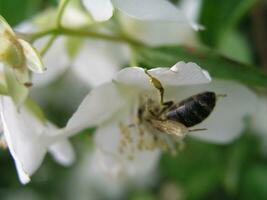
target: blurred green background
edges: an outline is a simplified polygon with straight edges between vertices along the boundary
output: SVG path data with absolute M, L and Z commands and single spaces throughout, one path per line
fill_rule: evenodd
M 160 183 L 148 190 L 132 190 L 125 199 L 136 200 L 154 200 L 164 199 L 168 200 L 177 199 L 200 200 L 217 199 L 262 200 L 267 199 L 267 160 L 261 149 L 261 139 L 257 137 L 253 130 L 248 128 L 238 140 L 228 145 L 214 145 L 186 138 L 186 148 L 175 159 L 169 155 L 163 155 L 160 164 Z M 199 33 L 200 40 L 213 51 L 229 57 L 240 62 L 240 66 L 249 65 L 267 71 L 266 61 L 267 55 L 266 47 L 267 43 L 267 8 L 266 1 L 246 0 L 204 0 L 199 17 L 199 22 L 205 26 L 206 30 Z M 32 182 L 26 186 L 22 186 L 18 180 L 13 162 L 9 152 L 0 150 L 0 200 L 13 199 L 44 199 L 49 200 L 66 199 L 65 186 L 65 177 L 76 167 L 64 168 L 51 161 L 51 157 L 47 156 L 42 166 L 33 178 Z M 14 26 L 29 18 L 40 11 L 57 4 L 57 0 L 0 0 L 0 14 L 5 17 L 10 24 Z M 64 124 L 73 110 L 66 110 L 56 107 L 53 102 L 49 102 L 42 106 L 50 120 L 59 125 Z M 92 131 L 86 130 L 72 140 L 78 152 L 78 160 L 81 153 L 90 147 L 90 140 L 88 136 Z M 166 61 L 153 60 L 149 62 L 148 56 L 140 60 L 151 65 L 153 61 L 159 65 L 161 64 L 170 65 Z M 159 49 L 162 52 L 167 51 L 176 58 L 177 49 Z M 51 88 L 55 88 L 64 83 L 64 79 L 59 79 Z M 260 79 L 259 74 L 256 85 L 266 83 L 265 77 Z M 229 66 L 229 73 L 222 76 L 233 76 Z M 252 82 L 247 81 L 248 85 L 254 86 Z M 165 196 L 166 192 L 174 196 Z M 229 63 L 223 63 L 228 67 Z M 194 56 L 189 58 L 194 59 Z

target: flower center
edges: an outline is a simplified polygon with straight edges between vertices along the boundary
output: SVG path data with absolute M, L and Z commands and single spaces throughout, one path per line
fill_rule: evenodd
M 134 159 L 135 152 L 152 151 L 158 148 L 173 155 L 176 155 L 178 151 L 183 147 L 183 137 L 177 137 L 177 135 L 171 135 L 163 131 L 165 129 L 160 129 L 161 125 L 167 126 L 173 125 L 170 123 L 166 125 L 166 120 L 164 114 L 164 106 L 150 98 L 148 98 L 144 101 L 140 101 L 138 106 L 134 113 L 131 117 L 131 123 L 126 123 L 121 121 L 118 125 L 121 135 L 120 140 L 118 145 L 118 149 L 119 153 L 127 155 L 128 159 L 130 160 Z M 172 127 L 165 127 L 168 128 L 174 128 Z

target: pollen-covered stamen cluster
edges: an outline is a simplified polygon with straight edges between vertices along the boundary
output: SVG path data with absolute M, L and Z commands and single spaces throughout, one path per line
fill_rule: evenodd
M 134 159 L 134 154 L 139 151 L 152 150 L 159 148 L 164 151 L 170 153 L 175 156 L 179 150 L 181 150 L 183 146 L 183 137 L 177 137 L 177 135 L 170 135 L 166 133 L 159 130 L 155 124 L 165 120 L 163 111 L 164 107 L 162 104 L 158 103 L 152 99 L 146 97 L 145 100 L 140 101 L 136 111 L 132 118 L 132 122 L 130 123 L 120 122 L 118 125 L 121 135 L 119 143 L 118 148 L 119 153 L 124 154 L 131 160 Z

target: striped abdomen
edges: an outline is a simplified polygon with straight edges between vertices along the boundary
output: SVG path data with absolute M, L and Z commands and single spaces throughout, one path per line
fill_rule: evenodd
M 182 101 L 169 109 L 166 113 L 166 117 L 167 119 L 176 121 L 181 123 L 185 125 L 186 127 L 190 127 L 195 125 L 201 122 L 207 118 L 210 114 L 214 108 L 216 103 L 216 94 L 213 92 L 203 92 L 188 98 Z

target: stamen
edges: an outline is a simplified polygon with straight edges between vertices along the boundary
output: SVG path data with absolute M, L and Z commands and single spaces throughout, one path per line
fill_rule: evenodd
M 118 126 L 121 133 L 121 137 L 118 146 L 118 152 L 125 155 L 128 160 L 133 160 L 135 153 L 139 153 L 136 151 L 151 151 L 159 147 L 162 151 L 167 152 L 174 156 L 178 156 L 178 152 L 182 150 L 184 146 L 182 142 L 178 140 L 175 136 L 160 132 L 158 129 L 151 124 L 150 120 L 155 119 L 161 119 L 161 115 L 164 110 L 173 105 L 173 102 L 168 102 L 165 104 L 161 104 L 148 97 L 145 101 L 138 102 L 141 104 L 136 107 L 136 111 L 131 114 L 135 115 L 128 124 L 124 124 L 123 122 L 119 122 Z M 206 129 L 193 129 L 189 132 L 204 130 Z M 153 85 L 155 83 L 153 77 L 150 77 Z

